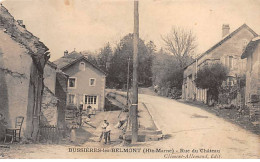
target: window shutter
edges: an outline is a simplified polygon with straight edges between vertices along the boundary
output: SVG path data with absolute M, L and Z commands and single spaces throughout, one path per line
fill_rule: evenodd
M 224 63 L 225 61 L 224 65 L 228 67 L 228 56 L 224 56 L 226 57 L 224 58 L 225 60 Z

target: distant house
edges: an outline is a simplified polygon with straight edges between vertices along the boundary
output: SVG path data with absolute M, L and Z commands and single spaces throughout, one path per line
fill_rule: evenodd
M 67 84 L 68 76 L 64 73 L 60 71 L 59 70 L 55 64 L 49 61 L 48 61 L 44 69 L 44 86 L 41 111 L 41 118 L 40 120 L 42 125 L 54 125 L 60 127 L 58 128 L 63 128 L 65 125 L 65 112 L 66 102 L 67 88 Z
M 229 34 L 229 29 L 230 29 L 229 25 L 225 24 L 222 27 L 222 33 L 223 39 L 212 47 L 202 54 L 193 62 L 189 65 L 184 68 L 183 82 L 182 89 L 182 98 L 186 100 L 194 100 L 201 101 L 207 104 L 208 100 L 207 91 L 206 89 L 200 89 L 195 86 L 195 81 L 197 71 L 206 65 L 216 62 L 222 63 L 224 65 L 229 69 L 228 79 L 223 84 L 223 86 L 232 86 L 235 84 L 235 80 L 236 76 L 240 76 L 244 74 L 246 69 L 245 67 L 246 62 L 240 58 L 242 52 L 247 43 L 253 38 L 257 36 L 257 35 L 251 28 L 244 24 L 234 31 Z
M 21 21 L 16 21 L 6 8 L 0 5 L 0 76 L 0 113 L 4 115 L 9 127 L 15 127 L 15 118 L 18 116 L 24 116 L 24 122 L 22 128 L 22 136 L 32 140 L 36 140 L 39 130 L 40 113 L 42 97 L 43 83 L 43 70 L 45 65 L 49 58 L 48 49 L 42 42 L 25 28 Z M 5 132 L 0 132 L 0 138 L 4 136 Z
M 89 105 L 94 109 L 101 111 L 104 110 L 105 98 L 105 92 L 106 74 L 98 67 L 89 61 L 86 56 L 82 55 L 81 53 L 73 52 L 69 53 L 65 50 L 64 56 L 54 62 L 58 67 L 60 69 L 64 72 L 69 75 L 68 83 L 67 106 L 78 106 L 82 102 L 84 106 L 83 107 L 85 110 Z
M 246 92 L 245 90 L 246 103 L 249 107 L 251 115 L 252 114 L 253 114 L 255 109 L 258 109 L 259 112 L 260 108 L 260 37 L 258 36 L 250 41 L 248 45 L 246 46 L 245 50 L 241 56 L 242 60 L 243 59 L 247 58 L 246 83 Z

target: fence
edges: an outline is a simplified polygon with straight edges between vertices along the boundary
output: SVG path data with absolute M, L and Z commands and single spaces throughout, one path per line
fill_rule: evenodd
M 57 128 L 55 125 L 41 125 L 40 128 L 40 142 L 47 143 L 59 143 L 59 142 L 65 135 L 65 130 Z

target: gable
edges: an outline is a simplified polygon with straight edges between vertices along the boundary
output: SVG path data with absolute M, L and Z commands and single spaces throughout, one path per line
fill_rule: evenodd
M 227 54 L 229 55 L 236 56 L 240 56 L 247 43 L 255 36 L 246 28 L 243 28 L 227 40 L 222 43 L 217 47 L 207 54 L 210 55 L 210 58 L 220 59 L 223 56 Z
M 101 76 L 105 76 L 105 73 L 97 68 L 97 67 L 92 64 L 87 60 L 84 58 L 77 60 L 71 64 L 67 66 L 66 66 L 63 68 L 61 70 L 68 74 L 70 76 L 74 75 L 80 72 L 85 73 L 89 71 L 89 70 L 96 74 Z M 85 69 L 84 71 L 80 70 L 80 63 L 83 62 L 85 63 Z
M 232 55 L 237 55 L 239 58 L 242 53 L 244 47 L 245 47 L 244 43 L 245 45 L 244 41 L 248 41 L 248 42 L 254 37 L 258 35 L 249 27 L 245 24 L 243 24 L 243 25 L 225 37 L 220 41 L 205 52 L 202 54 L 197 58 L 198 62 L 199 65 L 207 59 L 220 59 L 223 55 L 227 54 Z M 193 64 L 196 61 L 193 61 L 193 62 L 184 68 L 185 69 L 189 66 Z

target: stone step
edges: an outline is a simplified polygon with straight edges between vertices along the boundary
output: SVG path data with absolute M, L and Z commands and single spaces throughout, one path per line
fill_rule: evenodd
M 138 135 L 138 140 L 139 142 L 152 141 L 157 141 L 161 139 L 162 139 L 163 136 L 162 131 L 158 130 L 154 131 L 148 130 L 139 130 Z M 127 131 L 125 135 L 125 140 L 127 141 L 131 141 L 132 136 L 131 131 Z
M 162 131 L 160 130 L 140 130 L 140 128 L 138 134 L 143 135 L 158 135 L 162 134 Z M 131 134 L 131 131 L 127 131 L 126 134 Z
M 163 135 L 162 134 L 156 135 L 149 135 L 139 134 L 138 137 L 138 142 L 153 141 L 157 141 L 162 139 L 163 137 Z M 132 135 L 130 134 L 126 134 L 125 137 L 126 142 L 127 141 L 131 141 Z

